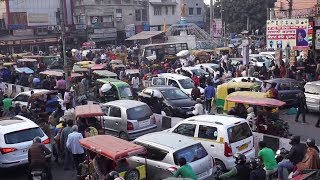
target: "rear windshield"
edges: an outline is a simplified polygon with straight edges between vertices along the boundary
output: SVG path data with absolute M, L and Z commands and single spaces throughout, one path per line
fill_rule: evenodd
M 127 110 L 127 116 L 129 120 L 145 120 L 151 118 L 149 117 L 153 115 L 153 114 L 149 106 L 145 105 L 140 105 L 142 106 L 136 106 L 138 107 L 131 108 Z
M 208 155 L 206 150 L 204 148 L 200 143 L 193 145 L 180 150 L 175 152 L 175 153 L 173 154 L 175 163 L 176 165 L 180 164 L 178 163 L 180 158 L 184 157 L 188 163 L 196 161 L 205 157 Z
M 305 86 L 305 93 L 311 94 L 320 95 L 320 86 L 317 85 L 307 84 Z
M 228 128 L 227 130 L 229 139 L 229 143 L 232 143 L 237 142 L 243 140 L 252 136 L 252 134 L 251 130 L 249 126 L 246 122 L 239 124 Z
M 39 127 L 36 128 L 26 129 L 9 133 L 8 133 L 4 135 L 5 143 L 8 144 L 13 144 L 20 143 L 24 142 L 31 141 L 36 137 L 43 137 L 44 135 L 44 133 L 42 131 Z

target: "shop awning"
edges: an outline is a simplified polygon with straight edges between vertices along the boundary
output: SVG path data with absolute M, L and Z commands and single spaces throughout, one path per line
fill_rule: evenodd
M 161 34 L 164 32 L 162 31 L 143 31 L 139 33 L 135 35 L 133 35 L 132 37 L 125 39 L 128 40 L 143 40 L 148 39 Z

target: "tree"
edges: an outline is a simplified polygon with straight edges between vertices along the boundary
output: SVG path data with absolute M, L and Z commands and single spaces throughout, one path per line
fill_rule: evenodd
M 276 0 L 219 0 L 215 2 L 214 9 L 214 18 L 220 18 L 222 14 L 223 21 L 226 25 L 226 33 L 239 33 L 247 29 L 247 17 L 250 21 L 249 26 L 249 32 L 259 29 L 261 32 L 265 32 L 265 29 L 267 17 L 267 8 L 273 8 Z

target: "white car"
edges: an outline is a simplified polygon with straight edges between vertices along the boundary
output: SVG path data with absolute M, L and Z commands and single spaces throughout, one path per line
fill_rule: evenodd
M 203 70 L 209 71 L 211 73 L 215 73 L 216 69 L 220 66 L 218 64 L 210 63 L 204 63 L 202 64 L 198 64 L 194 66 L 196 67 L 200 67 L 198 68 L 202 67 L 205 69 Z
M 26 164 L 28 163 L 28 149 L 32 145 L 34 137 L 40 137 L 43 144 L 51 151 L 50 139 L 42 130 L 39 126 L 29 119 L 18 115 L 12 118 L 4 117 L 0 119 L 0 168 L 4 168 L 13 167 Z
M 200 66 L 197 66 L 193 67 L 187 67 L 177 68 L 175 71 L 177 74 L 179 70 L 180 71 L 184 73 L 185 73 L 186 76 L 191 77 L 195 75 L 199 77 L 200 77 L 204 75 L 206 77 L 210 76 L 209 75 L 209 73 L 208 73 L 204 70 L 199 67 Z
M 259 55 L 262 55 L 267 57 L 267 58 L 271 60 L 275 60 L 275 52 L 273 51 L 269 51 L 265 52 L 260 52 Z
M 228 170 L 232 168 L 236 165 L 234 161 L 233 154 L 238 153 L 236 152 L 243 153 L 248 159 L 255 157 L 254 138 L 251 130 L 246 120 L 245 119 L 237 118 L 232 116 L 220 115 L 203 115 L 191 117 L 182 121 L 172 128 L 166 131 L 179 134 L 186 136 L 191 137 L 198 141 L 202 143 L 202 144 L 210 155 L 214 158 L 216 163 L 221 167 Z
M 250 61 L 249 59 L 250 65 L 261 67 L 263 66 L 264 63 L 266 67 L 269 68 L 271 64 L 271 60 L 262 55 L 256 54 L 250 54 L 249 57 Z
M 253 79 L 254 79 L 257 84 L 261 85 L 262 84 L 262 80 L 259 79 L 254 77 L 237 77 L 235 78 L 233 78 L 228 81 L 229 82 L 242 82 L 243 79 L 247 81 L 250 79 L 248 78 L 250 78 L 251 83 Z
M 208 179 L 206 178 L 212 177 L 212 175 L 215 171 L 214 161 L 212 157 L 208 154 L 204 147 L 198 142 L 188 137 L 172 133 L 164 132 L 155 132 L 139 137 L 133 141 L 138 144 L 146 148 L 148 153 L 145 157 L 139 156 L 133 156 L 128 159 L 130 163 L 137 165 L 143 165 L 147 164 L 148 178 L 153 180 L 164 179 L 172 176 L 172 174 L 180 167 L 178 162 L 180 158 L 184 157 L 195 172 L 199 180 Z

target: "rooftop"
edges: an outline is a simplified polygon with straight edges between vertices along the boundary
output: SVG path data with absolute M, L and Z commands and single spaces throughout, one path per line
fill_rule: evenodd
M 197 116 L 194 116 L 183 121 L 200 121 L 208 123 L 213 123 L 223 125 L 229 125 L 238 123 L 244 120 L 245 119 L 234 117 L 235 116 L 223 115 L 201 115 Z

